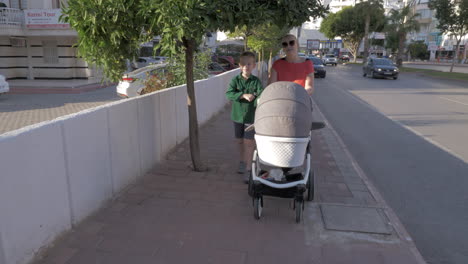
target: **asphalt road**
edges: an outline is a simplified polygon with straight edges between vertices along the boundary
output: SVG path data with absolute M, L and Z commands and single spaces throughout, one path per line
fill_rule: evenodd
M 0 95 L 0 134 L 15 130 L 26 126 L 50 120 L 66 115 L 74 113 L 114 101 L 119 100 L 119 98 L 116 94 L 115 85 L 109 87 L 79 94 L 4 94 Z
M 327 67 L 327 78 L 316 80 L 314 98 L 320 108 L 342 139 L 357 162 L 399 217 L 427 262 L 433 264 L 468 264 L 468 85 L 464 82 L 443 80 L 427 77 L 412 73 L 403 73 L 398 80 L 369 79 L 362 77 L 361 67 L 352 65 L 344 66 Z

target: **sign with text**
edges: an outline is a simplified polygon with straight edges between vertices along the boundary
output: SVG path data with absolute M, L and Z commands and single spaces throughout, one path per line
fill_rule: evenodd
M 69 29 L 70 27 L 69 23 L 59 22 L 59 18 L 62 14 L 60 9 L 24 9 L 25 20 L 25 24 L 28 29 Z
M 431 51 L 436 51 L 440 48 L 439 47 L 435 41 L 430 41 L 428 45 L 428 50 Z
M 307 49 L 312 50 L 318 50 L 320 47 L 320 40 L 316 39 L 311 39 L 307 40 Z

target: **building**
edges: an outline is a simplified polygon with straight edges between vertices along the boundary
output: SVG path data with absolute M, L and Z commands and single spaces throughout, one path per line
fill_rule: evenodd
M 77 32 L 70 28 L 68 24 L 59 21 L 63 2 L 66 6 L 67 0 L 0 0 L 4 7 L 0 7 L 0 74 L 5 75 L 7 79 L 87 79 L 95 76 L 98 72 L 77 56 L 77 51 L 74 46 L 77 42 Z
M 408 2 L 412 7 L 413 12 L 419 14 L 417 20 L 420 24 L 420 30 L 421 31 L 409 34 L 408 41 L 423 41 L 428 47 L 430 51 L 430 60 L 439 60 L 437 61 L 451 60 L 454 56 L 457 49 L 455 38 L 447 34 L 443 35 L 437 28 L 437 21 L 434 10 L 429 9 L 428 4 L 428 0 L 413 0 Z M 458 57 L 465 61 L 467 56 L 466 47 L 468 44 L 468 34 L 462 38 L 460 45 L 460 53 Z

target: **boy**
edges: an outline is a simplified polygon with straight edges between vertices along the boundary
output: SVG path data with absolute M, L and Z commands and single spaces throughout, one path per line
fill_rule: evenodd
M 241 73 L 233 78 L 226 93 L 227 98 L 232 101 L 232 105 L 231 118 L 234 123 L 235 136 L 239 147 L 240 161 L 238 169 L 238 174 L 244 174 L 244 182 L 248 183 L 251 167 L 251 163 L 254 147 L 254 132 L 253 130 L 246 132 L 243 130 L 254 122 L 254 117 L 257 99 L 263 89 L 261 82 L 256 76 L 252 75 L 252 72 L 256 65 L 255 60 L 255 54 L 251 52 L 247 51 L 241 54 L 239 64 Z

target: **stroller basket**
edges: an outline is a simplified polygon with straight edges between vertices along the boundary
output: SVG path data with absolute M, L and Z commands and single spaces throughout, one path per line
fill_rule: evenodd
M 280 137 L 264 136 L 256 134 L 255 139 L 257 147 L 259 157 L 261 162 L 267 165 L 278 167 L 289 168 L 302 166 L 304 163 L 305 154 L 307 147 L 309 143 L 310 137 L 302 138 L 290 138 Z

